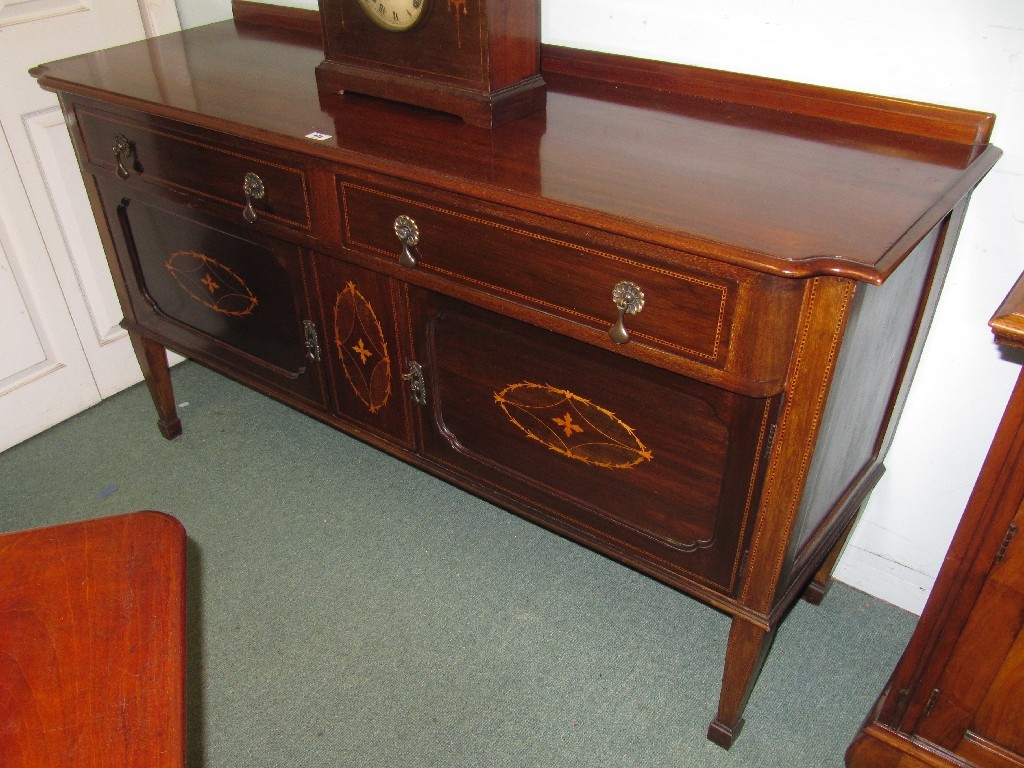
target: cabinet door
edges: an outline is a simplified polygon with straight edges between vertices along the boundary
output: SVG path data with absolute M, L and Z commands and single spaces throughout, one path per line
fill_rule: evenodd
M 229 369 L 264 386 L 320 404 L 324 400 L 320 373 L 316 326 L 312 322 L 303 279 L 303 252 L 296 246 L 249 233 L 193 209 L 156 197 L 134 194 L 123 196 L 99 183 L 106 213 L 115 240 L 131 306 L 141 327 L 176 350 L 210 364 Z
M 325 256 L 318 256 L 315 271 L 321 302 L 324 333 L 324 356 L 328 364 L 328 384 L 336 413 L 369 431 L 399 442 L 409 448 L 413 447 L 410 407 L 400 376 L 407 365 L 402 355 L 400 342 L 402 323 L 397 309 L 400 305 L 399 284 L 391 279 L 340 260 Z
M 987 576 L 982 590 L 933 691 L 919 694 L 935 696 L 931 711 L 921 721 L 917 734 L 967 758 L 976 766 L 1004 766 L 1024 764 L 1024 611 L 1024 539 L 1018 532 L 1024 525 L 1024 507 L 1020 507 L 1009 531 L 994 530 L 993 534 L 1004 538 L 1000 553 Z
M 494 497 L 539 522 L 673 582 L 695 582 L 723 593 L 734 591 L 745 542 L 751 529 L 773 401 L 740 396 L 439 295 L 411 290 L 412 319 L 420 326 L 415 353 L 424 370 L 427 406 L 424 410 L 423 449 L 425 456 L 447 470 L 470 478 Z

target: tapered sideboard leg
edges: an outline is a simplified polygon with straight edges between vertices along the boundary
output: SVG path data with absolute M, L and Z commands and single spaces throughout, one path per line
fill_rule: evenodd
M 162 435 L 169 440 L 182 434 L 182 425 L 177 413 L 169 367 L 165 347 L 134 331 L 129 331 L 129 335 L 146 383 L 159 416 L 158 427 Z
M 717 716 L 709 726 L 708 739 L 724 748 L 729 749 L 741 730 L 743 723 L 742 714 L 754 684 L 758 677 L 775 635 L 775 630 L 769 631 L 743 618 L 733 617 L 726 654 L 722 688 Z
M 856 514 L 831 550 L 802 595 L 804 600 L 814 605 L 820 605 L 830 589 L 833 582 L 832 573 L 859 516 Z

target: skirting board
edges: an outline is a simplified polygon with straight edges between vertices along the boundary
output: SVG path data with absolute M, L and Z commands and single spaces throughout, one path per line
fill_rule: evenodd
M 835 578 L 859 590 L 918 615 L 922 612 L 933 585 L 934 577 L 859 547 L 851 542 L 846 548 L 834 572 Z

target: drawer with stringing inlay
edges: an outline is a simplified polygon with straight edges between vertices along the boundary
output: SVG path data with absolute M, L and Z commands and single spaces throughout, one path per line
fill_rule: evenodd
M 508 313 L 542 324 L 553 316 L 564 320 L 571 336 L 750 394 L 765 395 L 780 387 L 785 374 L 777 356 L 758 354 L 768 345 L 775 344 L 796 317 L 799 305 L 795 291 L 779 290 L 780 280 L 739 268 L 701 269 L 703 260 L 697 256 L 605 234 L 566 223 L 518 212 L 514 224 L 501 208 L 388 181 L 354 174 L 337 178 L 344 242 L 349 249 L 374 255 L 403 268 L 397 275 L 417 283 L 417 274 L 429 275 L 432 290 L 449 290 L 462 299 L 478 294 L 516 306 Z M 768 300 L 780 310 L 755 323 L 737 311 L 737 304 Z
M 262 154 L 259 145 L 249 142 L 241 149 L 232 149 L 226 138 L 222 145 L 215 135 L 200 138 L 192 128 L 190 136 L 178 135 L 171 124 L 142 125 L 119 115 L 79 108 L 77 114 L 89 163 L 103 173 L 114 175 L 126 184 L 140 181 L 232 209 L 229 215 L 251 224 L 271 223 L 307 234 L 313 230 L 308 162 L 276 149 Z

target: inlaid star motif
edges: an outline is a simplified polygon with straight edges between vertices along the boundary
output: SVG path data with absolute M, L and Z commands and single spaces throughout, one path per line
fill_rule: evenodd
M 204 285 L 208 288 L 211 294 L 216 292 L 216 291 L 220 286 L 212 277 L 208 272 L 201 282 Z
M 357 344 L 351 348 L 353 352 L 360 357 L 362 363 L 365 365 L 367 361 L 373 354 L 365 345 L 364 341 L 361 337 Z
M 558 426 L 562 428 L 566 436 L 567 437 L 571 437 L 573 433 L 581 433 L 584 431 L 582 427 L 573 422 L 571 414 L 567 412 L 564 417 L 560 418 L 556 417 L 552 419 Z

